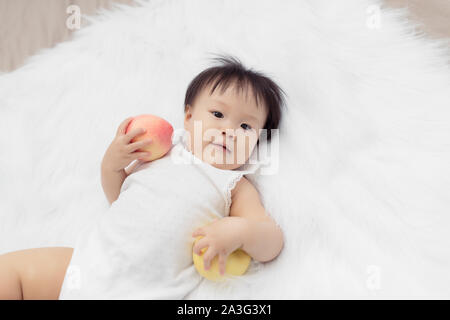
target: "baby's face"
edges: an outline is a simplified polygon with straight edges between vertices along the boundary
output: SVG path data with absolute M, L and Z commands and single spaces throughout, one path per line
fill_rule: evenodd
M 267 107 L 259 100 L 260 105 L 257 105 L 251 88 L 237 91 L 235 85 L 230 85 L 222 94 L 220 86 L 216 88 L 211 96 L 210 94 L 211 87 L 204 88 L 196 98 L 193 106 L 188 105 L 185 114 L 184 126 L 190 135 L 189 149 L 196 157 L 219 169 L 230 170 L 240 167 L 247 161 L 256 145 L 261 130 L 264 126 L 267 115 Z

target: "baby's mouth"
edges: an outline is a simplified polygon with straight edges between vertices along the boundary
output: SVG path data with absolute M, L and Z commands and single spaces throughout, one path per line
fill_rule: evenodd
M 230 152 L 230 150 L 228 149 L 229 148 L 221 144 L 212 142 L 211 144 L 218 148 L 222 148 L 222 150 L 226 152 Z

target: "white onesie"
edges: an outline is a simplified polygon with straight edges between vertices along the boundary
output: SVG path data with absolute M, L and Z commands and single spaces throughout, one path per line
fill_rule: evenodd
M 231 200 L 231 191 L 242 176 L 255 171 L 259 165 L 254 165 L 246 170 L 224 170 L 216 168 L 194 156 L 186 147 L 186 131 L 182 129 L 182 133 L 174 143 L 170 151 L 162 158 L 139 166 L 125 179 L 118 198 L 96 223 L 78 236 L 71 261 L 66 272 L 59 299 L 182 299 L 198 285 L 202 279 L 195 269 L 192 259 L 193 231 L 215 220 L 229 215 Z

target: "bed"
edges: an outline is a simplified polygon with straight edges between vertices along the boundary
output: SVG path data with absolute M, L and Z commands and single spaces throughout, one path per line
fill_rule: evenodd
M 34 247 L 53 246 L 72 246 L 78 233 L 107 211 L 108 205 L 100 184 L 100 163 L 119 123 L 128 116 L 152 113 L 167 119 L 177 128 L 182 126 L 184 92 L 193 76 L 208 66 L 213 55 L 224 53 L 236 56 L 247 66 L 265 72 L 287 92 L 287 108 L 279 131 L 279 167 L 276 173 L 249 177 L 259 190 L 266 209 L 284 230 L 285 245 L 279 257 L 271 262 L 253 265 L 245 276 L 228 283 L 202 282 L 186 299 L 294 299 L 339 298 L 381 299 L 390 298 L 450 298 L 450 81 L 448 41 L 432 40 L 417 31 L 404 10 L 385 8 L 382 2 L 373 0 L 315 1 L 193 1 L 141 1 L 134 7 L 119 5 L 87 18 L 90 24 L 76 32 L 73 39 L 33 55 L 22 68 L 0 76 L 0 253 Z

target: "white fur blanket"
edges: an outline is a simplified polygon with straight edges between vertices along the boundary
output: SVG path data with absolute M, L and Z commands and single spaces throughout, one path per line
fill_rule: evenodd
M 270 299 L 331 298 L 450 298 L 450 78 L 447 42 L 427 39 L 415 32 L 404 11 L 384 9 L 380 1 L 354 0 L 268 1 L 264 0 L 232 1 L 207 0 L 143 2 L 137 7 L 118 6 L 92 19 L 92 24 L 78 31 L 74 39 L 39 53 L 18 70 L 0 77 L 0 252 L 43 246 L 70 246 L 81 229 L 94 221 L 108 206 L 100 181 L 100 161 L 120 122 L 128 116 L 144 113 L 158 114 L 172 122 L 177 129 L 182 126 L 184 93 L 190 80 L 210 64 L 211 53 L 228 53 L 240 58 L 244 64 L 270 75 L 288 94 L 288 106 L 280 130 L 280 167 L 277 174 L 257 177 L 254 181 L 261 193 L 265 207 L 285 231 L 285 247 L 277 259 L 246 275 L 238 286 L 231 287 L 205 282 L 193 292 L 192 298 Z

